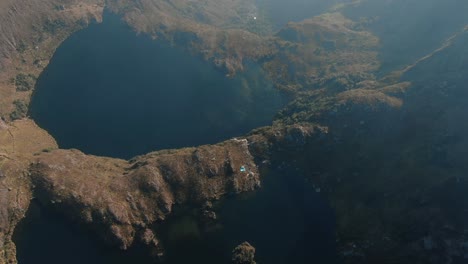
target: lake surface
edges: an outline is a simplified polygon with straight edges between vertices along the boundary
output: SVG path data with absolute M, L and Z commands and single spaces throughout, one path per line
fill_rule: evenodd
M 253 63 L 248 64 L 245 72 L 229 79 L 223 70 L 217 69 L 210 63 L 164 41 L 155 41 L 145 36 L 137 36 L 115 16 L 106 14 L 104 23 L 94 25 L 73 35 L 59 47 L 48 66 L 38 80 L 30 107 L 30 114 L 36 122 L 54 136 L 61 148 L 76 148 L 88 154 L 125 158 L 161 149 L 176 148 L 214 143 L 236 136 L 240 136 L 257 127 L 270 124 L 273 116 L 282 105 L 282 98 L 262 71 L 259 66 Z
M 137 36 L 115 17 L 106 14 L 104 23 L 76 33 L 60 46 L 48 67 L 39 79 L 30 109 L 32 117 L 56 138 L 61 148 L 78 148 L 86 153 L 125 158 L 159 149 L 183 147 L 216 142 L 243 134 L 256 127 L 269 124 L 273 116 L 282 105 L 282 99 L 257 65 L 249 64 L 246 72 L 232 79 L 226 78 L 224 73 L 202 60 L 164 42 L 156 42 L 144 36 Z M 192 210 L 177 210 L 164 224 L 154 227 L 166 250 L 166 264 L 194 263 L 217 264 L 229 263 L 232 249 L 245 240 L 257 248 L 257 262 L 262 263 L 335 263 L 335 254 L 333 213 L 313 190 L 305 188 L 302 175 L 279 169 L 265 173 L 263 187 L 258 192 L 227 198 L 215 205 L 219 221 L 211 225 L 197 221 Z M 33 201 L 26 218 L 19 225 L 14 236 L 17 249 L 19 264 L 59 263 L 146 264 L 155 262 L 144 257 L 145 252 L 135 248 L 126 253 L 107 248 L 80 227 L 75 226 L 59 215 L 49 212 L 38 203 Z

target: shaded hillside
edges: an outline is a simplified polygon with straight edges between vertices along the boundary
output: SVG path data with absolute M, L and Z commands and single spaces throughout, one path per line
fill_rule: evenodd
M 318 122 L 329 127 L 329 137 L 319 144 L 310 145 L 296 154 L 288 153 L 286 161 L 301 160 L 305 176 L 321 188 L 322 193 L 327 193 L 337 213 L 338 233 L 341 256 L 345 263 L 464 263 L 468 238 L 465 233 L 467 220 L 466 208 L 468 199 L 464 191 L 468 185 L 466 174 L 467 125 L 464 121 L 468 111 L 465 101 L 468 95 L 466 91 L 466 55 L 467 37 L 466 32 L 454 40 L 453 44 L 416 65 L 402 76 L 402 81 L 412 81 L 370 90 L 354 90 L 334 95 L 318 91 L 305 98 L 294 101 L 281 113 L 279 122 L 298 122 L 303 121 Z
M 276 42 L 279 47 L 279 51 L 267 60 L 264 67 L 269 72 L 279 89 L 293 93 L 303 90 L 325 88 L 339 90 L 345 90 L 358 87 L 360 82 L 374 80 L 373 72 L 377 70 L 379 66 L 377 58 L 377 51 L 378 39 L 369 32 L 354 29 L 356 24 L 339 13 L 328 13 L 297 23 L 290 23 L 276 34 L 279 39 Z
M 440 46 L 445 40 L 465 27 L 468 23 L 468 19 L 466 15 L 468 12 L 468 3 L 465 1 L 455 0 L 441 1 L 437 0 L 423 1 L 407 1 L 403 0 L 383 1 L 376 1 L 366 0 L 354 5 L 349 6 L 343 10 L 346 15 L 356 21 L 361 21 L 364 27 L 368 28 L 381 39 L 380 58 L 382 62 L 382 67 L 381 71 L 385 73 L 402 67 L 409 64 Z

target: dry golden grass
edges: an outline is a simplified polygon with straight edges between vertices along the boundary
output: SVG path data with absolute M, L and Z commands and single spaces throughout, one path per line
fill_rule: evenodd
M 259 172 L 249 151 L 247 140 L 235 139 L 216 145 L 205 146 L 169 151 L 161 151 L 138 157 L 129 162 L 123 160 L 86 155 L 76 150 L 61 150 L 40 154 L 31 169 L 33 181 L 37 186 L 36 191 L 41 202 L 46 205 L 63 211 L 65 215 L 78 222 L 88 225 L 108 241 L 109 237 L 116 246 L 126 249 L 141 235 L 141 230 L 154 225 L 158 221 L 164 220 L 176 204 L 182 205 L 187 203 L 201 205 L 208 201 L 216 200 L 229 193 L 236 193 L 255 190 L 259 183 Z M 245 172 L 240 171 L 240 166 L 244 166 L 249 170 Z
M 48 133 L 37 126 L 32 120 L 25 119 L 23 120 L 18 120 L 9 124 L 2 129 L 0 129 L 0 153 L 7 156 L 12 159 L 27 157 L 31 157 L 35 153 L 40 152 L 45 149 L 57 148 L 58 147 L 55 141 Z
M 33 160 L 34 154 L 46 150 L 57 148 L 55 140 L 30 120 L 19 120 L 7 125 L 0 120 L 0 218 L 0 241 L 2 246 L 0 248 L 0 263 L 15 263 L 15 247 L 11 239 L 15 225 L 24 215 L 29 205 L 29 202 L 32 196 L 30 182 L 28 175 L 29 164 Z
M 47 65 L 55 50 L 70 34 L 94 20 L 100 21 L 102 19 L 103 1 L 99 0 L 75 1 L 67 1 L 66 3 L 56 0 L 43 1 L 37 0 L 27 0 L 11 1 L 2 1 L 2 8 L 0 8 L 0 117 L 7 119 L 14 108 L 13 101 L 20 100 L 28 103 L 32 92 L 18 92 L 12 80 L 19 74 L 31 74 L 37 77 Z
M 373 72 L 379 68 L 379 62 L 377 56 L 378 38 L 368 32 L 355 29 L 355 23 L 338 13 L 331 13 L 318 16 L 299 23 L 291 23 L 278 33 L 280 50 L 271 61 L 266 62 L 265 67 L 278 85 L 280 89 L 296 92 L 301 89 L 315 89 L 330 86 L 344 86 L 339 89 L 346 89 L 355 88 L 359 82 L 374 79 Z
M 355 89 L 348 91 L 344 92 L 337 95 L 338 102 L 342 104 L 350 103 L 355 104 L 366 105 L 371 107 L 375 107 L 379 105 L 387 105 L 393 108 L 399 108 L 403 105 L 403 101 L 401 99 L 387 95 L 382 92 L 374 90 L 362 89 Z

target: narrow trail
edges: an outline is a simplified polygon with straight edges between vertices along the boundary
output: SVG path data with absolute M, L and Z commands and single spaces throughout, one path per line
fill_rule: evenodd
M 10 129 L 9 127 L 7 130 L 12 140 L 13 150 L 13 154 L 16 150 L 16 143 L 15 138 L 13 134 Z

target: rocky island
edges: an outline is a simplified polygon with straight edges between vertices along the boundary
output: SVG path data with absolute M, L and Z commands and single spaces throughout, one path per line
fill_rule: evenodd
M 341 263 L 465 263 L 468 255 L 466 169 L 468 148 L 465 99 L 468 95 L 465 88 L 468 34 L 467 4 L 454 0 L 408 4 L 404 1 L 334 1 L 324 8 L 322 1 L 315 1 L 324 11 L 310 16 L 298 18 L 276 30 L 272 18 L 262 12 L 263 1 L 237 0 L 174 1 L 152 0 L 85 0 L 0 0 L 0 263 L 16 263 L 16 248 L 12 238 L 16 226 L 24 218 L 33 197 L 45 208 L 58 213 L 70 224 L 89 231 L 101 242 L 126 251 L 138 242 L 145 246 L 156 261 L 163 260 L 165 248 L 157 228 L 173 214 L 175 207 L 183 206 L 204 211 L 199 216 L 216 222 L 216 207 L 208 206 L 224 197 L 260 190 L 268 171 L 278 166 L 298 172 L 302 184 L 325 198 L 336 214 L 337 253 Z M 89 155 L 74 149 L 60 149 L 54 138 L 28 117 L 28 108 L 37 80 L 62 42 L 75 32 L 102 21 L 104 11 L 118 15 L 135 33 L 149 36 L 156 41 L 167 41 L 212 64 L 231 78 L 244 71 L 246 63 L 253 61 L 259 64 L 289 101 L 275 116 L 272 125 L 255 129 L 246 135 L 209 145 L 151 152 L 127 160 Z M 234 250 L 236 263 L 254 263 L 255 248 L 246 242 Z M 447 14 L 454 19 L 445 22 Z M 401 11 L 406 19 L 397 16 Z

